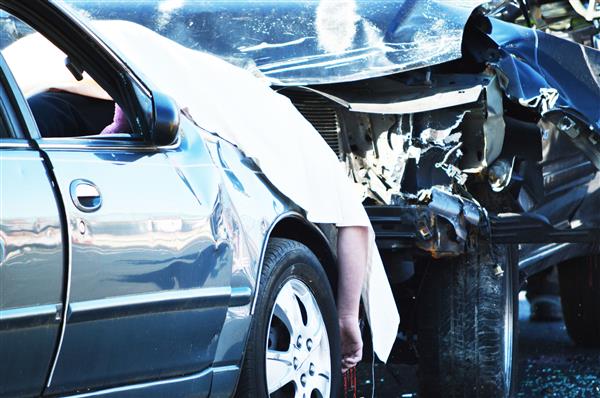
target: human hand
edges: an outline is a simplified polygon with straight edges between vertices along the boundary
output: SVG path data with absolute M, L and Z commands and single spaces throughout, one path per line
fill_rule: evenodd
M 362 358 L 363 343 L 359 325 L 358 318 L 353 316 L 349 317 L 340 317 L 339 321 L 341 344 L 342 366 L 342 373 L 344 373 L 358 364 Z
M 130 130 L 128 121 L 126 116 L 122 109 L 119 105 L 115 103 L 115 109 L 112 123 L 104 128 L 100 134 L 103 135 L 115 134 L 127 132 Z

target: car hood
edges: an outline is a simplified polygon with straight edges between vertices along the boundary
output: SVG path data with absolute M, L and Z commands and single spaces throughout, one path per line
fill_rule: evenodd
M 124 19 L 141 24 L 187 47 L 206 51 L 243 67 L 257 69 L 275 85 L 307 85 L 345 82 L 377 77 L 438 64 L 460 58 L 463 30 L 472 10 L 484 1 L 476 0 L 392 0 L 384 1 L 362 0 L 294 0 L 268 1 L 264 0 L 168 1 L 144 1 L 134 0 L 112 1 L 68 0 L 67 3 L 74 6 L 93 19 Z

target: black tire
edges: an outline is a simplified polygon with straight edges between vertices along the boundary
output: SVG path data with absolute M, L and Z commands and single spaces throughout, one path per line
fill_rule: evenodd
M 419 397 L 446 397 L 450 398 L 479 397 L 484 398 L 513 396 L 517 377 L 516 361 L 517 357 L 518 292 L 517 253 L 513 246 L 493 246 L 495 260 L 475 254 L 458 259 L 436 261 L 429 264 L 418 300 L 418 347 L 419 362 L 418 373 Z M 500 276 L 496 265 L 501 266 L 504 273 Z
M 600 255 L 594 255 L 570 260 L 558 265 L 559 275 L 560 293 L 564 320 L 568 334 L 575 343 L 585 347 L 596 348 L 600 347 Z
M 277 296 L 281 289 L 291 280 L 299 281 L 307 287 L 314 298 L 320 311 L 327 332 L 330 350 L 331 370 L 331 397 L 338 397 L 341 386 L 341 358 L 339 342 L 339 327 L 336 307 L 331 287 L 325 272 L 315 255 L 307 247 L 300 243 L 292 240 L 275 238 L 270 241 L 265 255 L 256 305 L 241 374 L 236 393 L 236 397 L 242 398 L 261 398 L 268 397 L 266 364 L 267 344 L 271 344 L 272 337 L 269 333 L 271 328 L 271 317 Z M 293 397 L 294 385 L 285 387 L 270 396 L 274 397 Z M 304 317 L 302 322 L 307 322 Z

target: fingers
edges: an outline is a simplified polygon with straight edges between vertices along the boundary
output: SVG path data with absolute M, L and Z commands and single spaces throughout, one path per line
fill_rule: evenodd
M 345 353 L 343 356 L 342 361 L 342 372 L 344 372 L 351 368 L 352 368 L 358 365 L 362 358 L 362 348 L 355 351 L 349 353 Z
M 353 368 L 357 366 L 357 363 L 354 363 L 342 362 L 342 368 L 341 366 L 342 372 L 342 373 L 346 373 L 348 370 Z
M 353 368 L 353 367 L 357 366 L 359 361 L 351 360 L 342 360 L 342 369 L 346 368 L 347 369 Z
M 362 358 L 363 343 L 358 321 L 354 318 L 349 320 L 340 319 L 340 326 L 341 347 L 342 357 L 342 371 L 345 372 L 350 369 L 356 367 Z
M 345 355 L 342 357 L 348 361 L 352 361 L 357 363 L 361 361 L 362 359 L 362 349 L 360 349 L 354 352 Z
M 346 373 L 349 370 L 353 368 L 357 367 L 358 363 L 357 361 L 342 361 L 342 367 L 341 365 L 342 373 Z

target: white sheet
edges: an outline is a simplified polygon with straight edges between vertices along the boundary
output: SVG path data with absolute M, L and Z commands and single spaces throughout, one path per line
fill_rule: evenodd
M 121 54 L 125 54 L 132 69 L 141 71 L 157 88 L 175 99 L 180 107 L 187 108 L 196 122 L 206 130 L 213 132 L 234 143 L 247 155 L 257 160 L 263 172 L 278 189 L 305 210 L 310 221 L 318 223 L 334 223 L 339 226 L 368 226 L 370 231 L 369 261 L 362 296 L 372 330 L 374 351 L 381 360 L 386 361 L 396 338 L 399 316 L 375 241 L 373 231 L 359 196 L 337 157 L 315 129 L 296 109 L 287 98 L 274 92 L 267 83 L 246 71 L 208 54 L 188 49 L 137 24 L 121 21 L 97 21 L 95 27 Z M 37 34 L 17 41 L 2 52 L 26 96 L 52 87 L 106 99 L 107 94 L 88 77 L 78 83 L 63 66 L 65 56 Z

